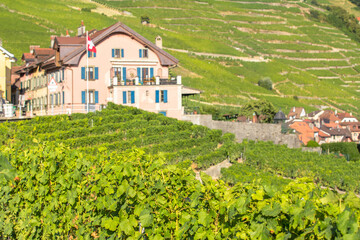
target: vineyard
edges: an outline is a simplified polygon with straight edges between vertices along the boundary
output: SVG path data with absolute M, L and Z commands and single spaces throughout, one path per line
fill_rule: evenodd
M 235 143 L 233 135 L 165 117 L 160 114 L 149 113 L 133 108 L 109 105 L 107 109 L 96 113 L 41 117 L 26 121 L 0 124 L 1 152 L 15 168 L 4 174 L 0 173 L 0 239 L 296 239 L 359 239 L 360 200 L 351 192 L 339 196 L 328 189 L 322 189 L 315 185 L 309 177 L 293 180 L 280 178 L 269 171 L 273 166 L 269 163 L 281 153 L 266 152 L 263 143 L 255 144 L 251 142 Z M 232 172 L 231 188 L 225 181 L 215 181 L 201 172 L 201 181 L 196 180 L 190 165 L 199 169 L 204 169 L 226 159 L 235 162 L 243 154 L 245 163 L 232 165 L 228 171 Z M 269 156 L 269 162 L 260 161 L 262 154 Z M 277 146 L 285 156 L 286 148 Z M 287 166 L 285 160 L 283 165 L 285 170 Z M 299 174 L 293 177 L 304 176 Z
M 308 1 L 298 0 L 289 1 L 277 0 L 258 0 L 254 2 L 247 0 L 175 0 L 171 1 L 161 0 L 84 0 L 80 1 L 68 0 L 16 0 L 2 0 L 0 11 L 0 37 L 3 41 L 3 46 L 20 60 L 23 53 L 29 51 L 29 45 L 39 45 L 45 48 L 49 47 L 50 35 L 65 35 L 68 29 L 71 36 L 76 36 L 76 29 L 83 19 L 87 30 L 105 28 L 119 21 L 130 27 L 143 36 L 152 41 L 159 35 L 162 36 L 164 49 L 179 60 L 179 67 L 172 69 L 172 75 L 182 75 L 184 85 L 203 90 L 200 98 L 187 102 L 189 109 L 194 103 L 202 111 L 209 112 L 209 104 L 217 110 L 228 114 L 230 109 L 222 110 L 226 107 L 238 112 L 240 107 L 253 99 L 269 100 L 276 108 L 282 108 L 285 113 L 293 107 L 304 107 L 307 112 L 317 110 L 320 105 L 357 114 L 360 110 L 360 87 L 358 79 L 360 74 L 360 57 L 359 42 L 344 33 L 343 29 L 311 17 L 310 12 L 315 10 L 326 15 L 332 14 L 325 8 L 319 8 L 316 3 L 328 5 L 336 4 L 342 6 L 349 1 L 327 0 Z M 274 86 L 272 91 L 258 86 L 258 81 L 263 78 L 270 78 Z M 148 17 L 151 24 L 141 25 L 141 17 Z M 355 17 L 360 15 L 360 10 L 353 5 L 352 11 Z
M 224 177 L 231 182 L 243 181 L 243 174 L 240 172 L 242 168 L 251 168 L 254 176 L 264 171 L 265 176 L 260 178 L 268 182 L 279 182 L 280 186 L 283 180 L 267 174 L 274 174 L 282 177 L 294 179 L 304 177 L 308 177 L 312 179 L 317 183 L 324 186 L 347 191 L 353 191 L 360 194 L 360 166 L 358 162 L 347 162 L 344 158 L 340 158 L 334 155 L 319 155 L 318 153 L 302 152 L 301 149 L 290 149 L 283 145 L 277 145 L 270 142 L 265 142 L 243 141 L 240 148 L 245 160 L 243 164 L 239 164 L 233 165 L 230 169 L 224 170 Z M 231 174 L 235 171 L 237 174 Z M 239 177 L 235 177 L 238 173 Z

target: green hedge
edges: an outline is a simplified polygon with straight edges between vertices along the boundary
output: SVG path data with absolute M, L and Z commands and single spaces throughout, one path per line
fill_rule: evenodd
M 357 144 L 353 142 L 341 142 L 337 143 L 326 143 L 321 145 L 322 151 L 325 152 L 340 153 L 344 155 L 348 161 L 356 161 L 360 160 L 360 154 L 357 147 Z

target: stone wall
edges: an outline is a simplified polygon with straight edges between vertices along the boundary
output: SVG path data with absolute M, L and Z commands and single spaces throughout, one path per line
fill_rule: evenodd
M 296 134 L 281 134 L 281 124 L 272 124 L 250 123 L 235 122 L 221 121 L 213 121 L 211 115 L 184 115 L 183 118 L 184 121 L 189 121 L 195 124 L 205 126 L 211 129 L 219 129 L 227 133 L 233 133 L 235 136 L 238 142 L 242 142 L 244 139 L 264 141 L 271 141 L 277 144 L 286 144 L 290 148 L 298 148 L 302 146 Z

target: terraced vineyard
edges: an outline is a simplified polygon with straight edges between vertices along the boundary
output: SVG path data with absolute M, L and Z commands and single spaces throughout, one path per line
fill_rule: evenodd
M 164 117 L 160 115 L 142 111 L 136 108 L 127 108 L 114 105 L 109 105 L 114 110 L 107 110 L 100 112 L 85 114 L 73 114 L 70 118 L 66 115 L 50 117 L 41 117 L 28 122 L 24 122 L 5 124 L 0 125 L 2 144 L 8 145 L 16 149 L 30 149 L 34 147 L 32 142 L 47 142 L 57 144 L 61 144 L 72 149 L 76 149 L 87 154 L 96 154 L 104 151 L 118 153 L 131 150 L 133 148 L 138 148 L 149 154 L 154 154 L 161 153 L 166 158 L 168 163 L 176 163 L 188 160 L 196 163 L 199 169 L 208 167 L 212 164 L 220 162 L 227 158 L 234 159 L 239 156 L 241 150 L 235 149 L 239 146 L 234 142 L 234 136 L 230 134 L 222 135 L 221 130 L 211 130 L 205 127 Z
M 318 153 L 306 152 L 302 152 L 301 149 L 290 149 L 283 145 L 277 145 L 270 142 L 264 142 L 244 141 L 236 148 L 241 149 L 244 163 L 232 165 L 229 169 L 223 169 L 224 180 L 234 183 L 248 181 L 260 178 L 266 183 L 275 183 L 280 186 L 286 184 L 289 179 L 294 179 L 304 177 L 308 177 L 320 185 L 346 191 L 353 191 L 360 195 L 360 177 L 358 173 L 360 171 L 359 162 L 347 161 L 343 158 L 336 157 L 335 155 L 319 155 Z
M 0 173 L 0 239 L 7 239 L 141 239 L 267 239 L 318 238 L 327 239 L 342 238 L 359 239 L 360 200 L 351 192 L 341 195 L 318 187 L 309 179 L 285 180 L 270 173 L 258 171 L 256 178 L 248 174 L 258 170 L 247 164 L 242 172 L 231 167 L 229 176 L 238 179 L 242 174 L 240 183 L 229 186 L 222 181 L 214 181 L 205 174 L 200 174 L 201 181 L 195 180 L 195 174 L 190 167 L 206 168 L 226 158 L 235 161 L 244 151 L 244 145 L 234 143 L 233 135 L 184 122 L 167 118 L 162 115 L 110 104 L 107 109 L 95 113 L 38 117 L 28 121 L 1 124 Z M 250 160 L 251 153 L 260 150 L 246 144 L 246 162 Z M 14 169 L 9 168 L 4 172 L 4 158 L 8 159 Z
M 300 0 L 290 1 L 273 0 L 245 1 L 217 0 L 193 0 L 175 1 L 155 0 L 151 1 L 111 0 L 82 1 L 62 0 L 58 1 L 48 0 L 44 1 L 36 0 L 29 2 L 25 0 L 14 1 L 3 0 L 0 9 L 3 24 L 11 19 L 14 25 L 0 24 L 0 34 L 4 41 L 4 46 L 20 57 L 21 52 L 28 51 L 29 44 L 40 44 L 44 47 L 48 47 L 50 34 L 65 34 L 66 29 L 75 30 L 83 18 L 88 29 L 106 27 L 117 21 L 121 21 L 149 39 L 153 39 L 158 35 L 162 35 L 165 48 L 180 60 L 180 67 L 173 72 L 184 76 L 183 84 L 204 90 L 200 103 L 211 103 L 215 106 L 228 107 L 239 107 L 250 99 L 266 99 L 286 111 L 293 106 L 303 106 L 309 111 L 321 106 L 328 106 L 334 109 L 340 109 L 358 114 L 360 103 L 359 65 L 360 61 L 359 44 L 331 25 L 312 20 L 308 16 L 311 9 L 326 13 L 323 9 Z M 274 90 L 270 91 L 256 85 L 261 77 L 270 77 L 274 84 Z M 151 23 L 147 25 L 141 25 L 140 16 L 149 16 Z M 318 2 L 328 4 L 328 0 L 322 0 Z

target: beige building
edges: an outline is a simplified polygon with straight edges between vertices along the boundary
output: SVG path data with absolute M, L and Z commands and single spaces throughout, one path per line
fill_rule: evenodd
M 10 102 L 11 100 L 11 73 L 12 63 L 16 62 L 16 59 L 13 54 L 12 54 L 2 47 L 2 43 L 0 40 L 0 98 L 5 99 Z

